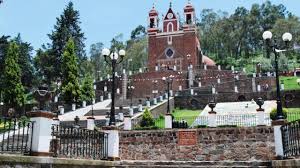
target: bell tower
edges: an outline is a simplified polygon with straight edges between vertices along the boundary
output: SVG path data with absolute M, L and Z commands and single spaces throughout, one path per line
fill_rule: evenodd
M 158 23 L 159 25 L 158 20 L 158 13 L 155 8 L 155 7 L 154 3 L 153 6 L 149 13 L 148 22 L 149 22 L 148 29 L 148 35 L 156 35 L 154 34 L 158 33 Z
M 172 9 L 172 4 L 170 1 L 170 6 L 168 11 L 164 18 L 163 23 L 163 32 L 172 33 L 170 32 L 175 32 L 179 30 L 179 25 L 178 20 L 175 14 Z

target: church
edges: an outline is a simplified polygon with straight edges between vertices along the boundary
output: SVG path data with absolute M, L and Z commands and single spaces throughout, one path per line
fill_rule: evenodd
M 171 2 L 169 8 L 166 14 L 160 19 L 158 11 L 153 6 L 149 13 L 148 22 L 148 38 L 149 42 L 148 65 L 148 69 L 151 71 L 157 71 L 166 69 L 167 67 L 179 71 L 187 71 L 189 66 L 197 67 L 205 64 L 208 66 L 215 66 L 215 62 L 206 56 L 203 56 L 197 30 L 196 21 L 195 9 L 189 1 L 183 10 L 184 21 L 180 21 L 180 16 L 173 11 Z M 159 22 L 162 18 L 162 23 Z

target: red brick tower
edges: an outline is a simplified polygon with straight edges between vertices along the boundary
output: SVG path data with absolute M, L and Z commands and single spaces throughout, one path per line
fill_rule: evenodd
M 202 59 L 199 39 L 198 39 L 197 35 L 197 31 L 195 23 L 195 10 L 190 2 L 184 7 L 184 15 L 185 17 L 183 25 L 180 25 L 178 18 L 172 9 L 171 3 L 167 13 L 163 18 L 162 29 L 159 29 L 158 16 L 158 12 L 153 8 L 149 13 L 149 20 L 148 37 L 149 35 L 148 67 L 150 71 L 154 71 L 157 65 L 161 71 L 167 66 L 174 68 L 175 65 L 177 70 L 187 70 L 190 64 L 194 66 L 201 65 Z

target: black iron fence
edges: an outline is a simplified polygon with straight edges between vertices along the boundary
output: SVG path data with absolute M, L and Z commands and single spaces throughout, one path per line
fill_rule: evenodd
M 300 156 L 300 120 L 299 120 L 287 124 L 281 127 L 282 136 L 283 148 L 284 157 L 287 158 L 294 156 Z
M 72 127 L 66 127 L 55 125 L 52 128 L 52 134 L 53 138 L 51 144 L 51 151 L 54 157 L 68 158 L 83 159 L 93 159 L 98 160 L 103 159 L 107 159 L 108 145 L 108 133 L 100 132 L 96 130 L 89 130 L 80 128 Z
M 26 119 L 8 118 L 1 118 L 0 121 L 0 153 L 21 154 L 30 154 L 31 150 L 32 143 L 32 137 L 33 125 L 34 123 Z

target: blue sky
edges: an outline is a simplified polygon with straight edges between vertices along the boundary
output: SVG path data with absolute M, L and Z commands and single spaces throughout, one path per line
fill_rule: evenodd
M 74 3 L 75 9 L 79 10 L 82 24 L 81 25 L 87 39 L 85 42 L 88 50 L 90 45 L 97 42 L 103 42 L 108 48 L 112 38 L 120 33 L 124 34 L 123 40 L 127 40 L 130 36 L 130 32 L 137 26 L 141 24 L 146 26 L 147 22 L 147 15 L 154 2 L 156 3 L 156 7 L 160 14 L 161 15 L 166 13 L 169 5 L 170 0 L 72 0 Z M 4 3 L 0 5 L 0 36 L 5 35 L 15 36 L 20 32 L 24 41 L 30 42 L 36 50 L 44 43 L 50 42 L 49 41 L 47 34 L 51 32 L 56 21 L 56 17 L 60 15 L 69 0 L 4 0 Z M 195 7 L 197 16 L 199 16 L 200 11 L 207 8 L 225 11 L 231 13 L 239 6 L 243 6 L 249 9 L 253 3 L 263 3 L 265 0 L 191 0 Z M 299 0 L 270 0 L 276 4 L 283 3 L 288 10 L 300 17 L 300 4 Z M 187 3 L 187 0 L 173 0 L 173 7 L 175 11 L 182 13 L 184 5 Z

